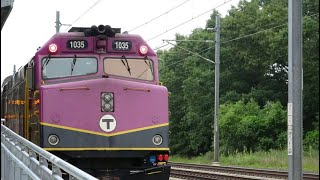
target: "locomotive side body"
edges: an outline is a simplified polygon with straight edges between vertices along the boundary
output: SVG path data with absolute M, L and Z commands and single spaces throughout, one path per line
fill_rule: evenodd
M 112 33 L 111 28 L 99 26 L 99 31 L 84 28 L 78 32 L 60 33 L 55 35 L 41 48 L 37 52 L 32 59 L 21 72 L 24 76 L 19 85 L 13 86 L 8 84 L 10 80 L 3 84 L 2 102 L 6 108 L 2 108 L 2 116 L 6 118 L 8 126 L 38 145 L 83 169 L 94 173 L 110 171 L 112 176 L 123 177 L 128 175 L 137 176 L 137 178 L 168 179 L 170 167 L 166 165 L 169 157 L 168 126 L 168 91 L 166 87 L 159 85 L 157 56 L 140 36 L 116 33 Z M 19 101 L 19 106 L 15 103 Z

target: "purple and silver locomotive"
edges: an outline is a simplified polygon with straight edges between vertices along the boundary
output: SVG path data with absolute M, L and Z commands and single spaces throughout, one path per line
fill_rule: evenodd
M 120 179 L 130 176 L 139 179 L 169 179 L 170 168 L 167 164 L 169 157 L 169 149 L 168 134 L 169 130 L 168 109 L 168 89 L 159 83 L 158 64 L 157 55 L 140 36 L 120 32 L 120 28 L 112 28 L 106 24 L 89 28 L 79 27 L 72 27 L 68 33 L 57 33 L 39 49 L 29 62 L 15 73 L 5 79 L 2 85 L 3 90 L 1 96 L 1 117 L 6 119 L 5 125 L 34 143 L 80 168 L 96 175 L 107 173 Z

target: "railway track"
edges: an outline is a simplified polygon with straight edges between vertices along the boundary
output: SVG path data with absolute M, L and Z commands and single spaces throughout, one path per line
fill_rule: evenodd
M 171 169 L 171 176 L 169 176 L 173 178 L 186 179 L 209 180 L 215 179 L 232 180 L 236 179 L 245 180 L 255 180 L 262 179 L 266 180 L 277 179 L 288 179 L 288 172 L 286 171 L 270 170 L 264 169 L 244 168 L 240 167 L 224 166 L 217 166 L 203 165 L 195 164 L 173 163 L 168 163 L 172 166 Z M 314 180 L 319 179 L 319 174 L 311 173 L 303 173 L 303 180 Z

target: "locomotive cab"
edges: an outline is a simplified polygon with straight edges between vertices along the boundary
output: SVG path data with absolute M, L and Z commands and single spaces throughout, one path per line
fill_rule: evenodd
M 30 61 L 12 76 L 7 77 L 2 86 L 3 90 L 1 94 L 1 118 L 6 119 L 5 125 L 32 142 L 80 168 L 96 176 L 108 176 L 120 179 L 169 179 L 170 168 L 167 164 L 169 157 L 169 148 L 168 89 L 159 83 L 158 64 L 157 55 L 140 36 L 120 32 L 120 28 L 112 28 L 108 26 L 101 25 L 89 28 L 77 27 L 72 28 L 69 32 L 56 34 L 41 47 Z
M 88 28 L 73 28 L 69 33 L 59 33 L 53 36 L 36 54 L 34 60 L 34 68 L 35 90 L 32 96 L 32 107 L 30 111 L 29 138 L 45 149 L 59 156 L 80 168 L 97 176 L 106 174 L 124 179 L 129 176 L 138 179 L 169 179 L 170 168 L 167 164 L 169 157 L 169 148 L 168 133 L 169 129 L 168 116 L 168 89 L 159 83 L 158 62 L 156 54 L 139 35 L 120 34 L 120 29 L 101 25 Z

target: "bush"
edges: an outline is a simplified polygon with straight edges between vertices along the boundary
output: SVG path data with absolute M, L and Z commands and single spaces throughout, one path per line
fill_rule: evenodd
M 267 150 L 286 147 L 285 135 L 284 132 L 286 132 L 286 112 L 283 107 L 279 102 L 268 102 L 266 106 L 262 109 L 260 109 L 259 105 L 251 99 L 247 104 L 242 101 L 238 101 L 237 103 L 233 104 L 222 105 L 220 108 L 220 139 L 221 153 L 226 154 L 237 152 L 242 152 L 245 150 L 253 151 L 262 150 Z
M 319 130 L 315 130 L 307 132 L 304 140 L 304 145 L 305 149 L 314 149 L 319 150 Z

